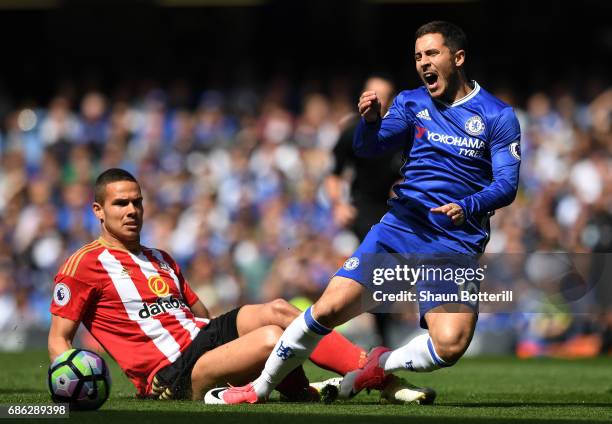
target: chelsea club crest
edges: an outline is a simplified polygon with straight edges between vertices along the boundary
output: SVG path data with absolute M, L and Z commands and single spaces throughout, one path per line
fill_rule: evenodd
M 359 266 L 359 258 L 355 257 L 351 257 L 344 263 L 343 268 L 348 271 L 351 271 L 355 269 Z
M 480 116 L 475 115 L 467 120 L 465 124 L 465 130 L 470 134 L 474 136 L 478 136 L 484 133 L 485 127 L 483 120 Z

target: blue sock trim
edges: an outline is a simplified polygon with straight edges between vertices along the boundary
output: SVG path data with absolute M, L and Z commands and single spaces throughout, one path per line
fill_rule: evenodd
M 432 358 L 437 365 L 441 367 L 448 367 L 453 365 L 453 363 L 448 363 L 439 358 L 435 351 L 430 337 L 429 339 L 428 337 L 427 346 L 430 354 Z
M 325 335 L 329 334 L 332 330 L 322 325 L 315 320 L 312 315 L 311 310 L 311 306 L 304 312 L 304 317 L 307 327 L 312 331 L 317 334 L 321 335 Z

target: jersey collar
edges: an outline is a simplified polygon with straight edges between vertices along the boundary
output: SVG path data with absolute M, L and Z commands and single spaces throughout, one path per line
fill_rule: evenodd
M 138 255 L 142 253 L 143 247 L 144 246 L 140 246 L 140 250 L 138 253 L 134 252 L 132 252 L 129 250 L 125 248 L 117 246 L 115 246 L 105 240 L 104 240 L 101 235 L 98 239 L 98 242 L 108 249 L 111 249 L 123 251 L 128 253 L 132 253 Z
M 480 89 L 480 87 L 478 83 L 474 80 L 472 80 L 474 87 L 467 95 L 456 101 L 450 104 L 447 103 L 443 101 L 436 99 L 432 99 L 439 103 L 445 106 L 446 107 L 454 107 L 463 104 L 468 101 L 474 97 L 479 93 Z

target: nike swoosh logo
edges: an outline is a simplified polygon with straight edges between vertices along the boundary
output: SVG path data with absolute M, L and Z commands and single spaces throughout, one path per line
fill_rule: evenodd
M 218 389 L 214 389 L 209 393 L 215 398 L 221 400 L 223 400 L 224 399 L 219 396 L 224 390 L 225 392 L 226 388 L 216 388 Z

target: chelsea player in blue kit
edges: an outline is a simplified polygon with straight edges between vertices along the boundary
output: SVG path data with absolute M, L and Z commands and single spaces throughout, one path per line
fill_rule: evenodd
M 214 403 L 252 403 L 264 400 L 278 383 L 293 369 L 306 360 L 320 339 L 333 328 L 364 312 L 364 299 L 372 288 L 372 283 L 361 270 L 371 256 L 400 253 L 465 255 L 472 258 L 483 252 L 489 237 L 489 217 L 494 211 L 511 203 L 516 196 L 520 158 L 520 128 L 512 108 L 487 92 L 475 82 L 467 79 L 464 69 L 466 57 L 466 36 L 460 28 L 447 22 L 435 21 L 422 26 L 415 34 L 415 52 L 416 70 L 425 85 L 417 89 L 400 92 L 386 116 L 380 117 L 380 104 L 376 92 L 366 91 L 361 96 L 358 104 L 361 121 L 356 132 L 353 148 L 358 155 L 371 156 L 402 145 L 408 159 L 402 169 L 405 180 L 393 188 L 397 196 L 390 201 L 391 210 L 371 230 L 357 250 L 332 279 L 320 299 L 287 327 L 269 358 L 260 377 L 246 386 L 217 391 Z M 364 367 L 346 375 L 340 386 L 341 395 L 351 396 L 366 388 L 388 390 L 391 372 L 402 370 L 425 372 L 453 365 L 464 354 L 471 340 L 477 319 L 477 304 L 434 300 L 419 301 L 421 324 L 429 333 L 417 336 L 404 346 L 394 350 L 379 346 L 371 351 Z M 457 292 L 457 285 L 451 281 L 427 286 L 416 282 L 417 291 L 427 288 L 437 294 Z M 395 400 L 431 401 L 431 392 L 409 390 L 404 398 L 396 396 Z

